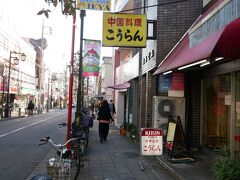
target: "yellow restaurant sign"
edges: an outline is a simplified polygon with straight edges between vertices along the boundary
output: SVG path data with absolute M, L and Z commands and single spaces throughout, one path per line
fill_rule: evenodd
M 106 11 L 110 11 L 111 7 L 111 0 L 77 0 L 77 9 L 82 9 L 80 10 L 86 9 L 95 10 Z
M 103 31 L 102 44 L 103 46 L 120 47 L 146 47 L 147 29 L 147 20 L 146 15 L 142 14 L 132 14 L 108 13 L 104 13 L 103 16 Z

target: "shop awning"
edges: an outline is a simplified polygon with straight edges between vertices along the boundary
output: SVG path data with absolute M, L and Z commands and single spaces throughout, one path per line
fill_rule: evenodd
M 130 83 L 126 82 L 127 83 L 112 85 L 114 86 L 109 86 L 106 88 L 113 88 L 111 89 L 121 90 L 126 89 L 130 87 Z
M 154 74 L 164 73 L 168 71 L 173 70 L 182 66 L 194 63 L 198 61 L 210 58 L 222 57 L 227 58 L 240 58 L 240 18 L 238 18 L 217 32 L 209 36 L 209 37 L 198 44 L 190 48 L 189 34 L 187 33 L 182 39 L 179 43 L 158 67 Z

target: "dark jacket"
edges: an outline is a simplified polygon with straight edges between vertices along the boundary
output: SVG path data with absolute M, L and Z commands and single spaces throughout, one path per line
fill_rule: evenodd
M 33 110 L 34 108 L 34 104 L 31 102 L 29 102 L 27 109 L 29 110 Z
M 98 118 L 96 119 L 101 120 L 106 120 L 110 121 L 112 118 L 111 119 L 110 109 L 108 105 L 106 106 L 100 106 L 99 109 L 98 114 Z

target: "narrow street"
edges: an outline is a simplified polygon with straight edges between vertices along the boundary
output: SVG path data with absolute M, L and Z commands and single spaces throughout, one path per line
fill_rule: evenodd
M 94 124 L 90 131 L 89 147 L 84 158 L 84 165 L 81 169 L 78 180 L 156 180 L 160 179 L 207 180 L 219 179 L 240 180 L 240 0 L 43 0 L 35 1 L 31 0 L 15 1 L 0 0 L 0 175 L 0 180 L 32 180 L 34 175 L 51 174 L 50 170 L 55 169 L 54 176 L 72 175 L 75 169 L 71 167 L 73 161 L 82 166 L 80 155 L 84 154 L 86 135 L 81 129 L 87 129 L 95 118 Z M 40 141 L 47 142 L 49 136 L 54 143 L 39 146 Z M 74 129 L 80 135 L 79 143 L 75 143 Z M 74 141 L 73 145 L 67 144 L 67 152 L 64 147 L 66 140 Z M 67 123 L 67 127 L 59 127 L 59 123 Z
M 155 180 L 162 179 L 160 180 L 167 179 L 165 180 L 177 179 L 175 175 L 164 169 L 154 157 L 140 157 L 140 144 L 129 139 L 128 137 L 120 135 L 119 130 L 114 124 L 111 124 L 108 138 L 106 142 L 100 143 L 98 132 L 98 121 L 95 119 L 93 128 L 90 128 L 90 133 L 89 144 L 88 148 L 84 157 L 84 167 L 81 167 L 79 175 L 77 180 L 92 180 L 96 179 L 101 180 L 143 180 L 148 179 Z M 32 176 L 40 174 L 46 174 L 47 169 L 46 165 L 49 159 L 52 158 L 56 151 L 52 149 L 46 155 L 46 151 L 49 150 L 49 146 L 36 146 L 34 140 L 47 134 L 56 139 L 58 138 L 59 143 L 64 143 L 66 135 L 62 132 L 66 132 L 66 128 L 60 129 L 54 126 L 63 120 L 66 114 L 62 115 L 60 110 L 56 113 L 52 114 L 47 117 L 49 120 L 51 117 L 51 121 L 46 121 L 38 128 L 33 129 L 44 129 L 45 123 L 49 125 L 43 132 L 39 132 L 39 136 L 38 134 L 37 137 L 31 138 L 34 154 L 39 153 L 38 157 L 33 158 L 29 157 L 29 162 L 32 162 L 30 167 L 29 163 L 27 167 L 33 171 L 27 176 L 27 180 L 29 180 Z M 144 171 L 142 171 L 138 163 L 141 162 L 144 167 Z M 60 116 L 57 115 L 61 115 L 61 118 L 62 119 L 58 119 Z M 55 132 L 53 132 L 53 128 Z
M 58 124 L 67 120 L 67 110 L 56 110 L 56 111 L 44 114 L 36 115 L 32 117 L 16 118 L 17 119 L 1 120 L 0 123 L 0 160 L 1 158 L 0 167 L 0 180 L 24 180 L 32 172 L 34 168 L 50 150 L 50 146 L 38 146 L 40 139 L 49 136 L 54 140 L 58 141 L 60 137 L 66 134 L 66 128 L 59 128 Z

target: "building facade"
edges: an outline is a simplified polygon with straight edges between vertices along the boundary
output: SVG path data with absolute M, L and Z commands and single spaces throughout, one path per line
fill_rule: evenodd
M 0 27 L 0 47 L 1 69 L 1 86 L 0 90 L 1 96 L 1 109 L 6 105 L 7 92 L 9 91 L 9 102 L 11 106 L 11 111 L 19 111 L 19 107 L 23 114 L 29 99 L 33 100 L 36 94 L 36 84 L 37 80 L 35 76 L 35 65 L 36 53 L 33 47 L 28 40 L 19 36 L 18 27 L 11 17 L 10 18 L 9 9 L 3 4 L 1 4 L 0 9 L 1 20 Z M 26 57 L 25 61 L 21 61 L 20 53 L 24 53 Z M 10 78 L 10 84 L 8 81 Z M 8 82 L 9 84 L 9 90 L 8 87 Z
M 224 146 L 228 146 L 232 155 L 239 156 L 240 145 L 239 142 L 239 135 L 240 131 L 239 124 L 239 59 L 239 45 L 240 38 L 238 32 L 240 28 L 239 15 L 240 2 L 236 0 L 213 0 L 211 1 L 205 1 L 203 5 L 203 13 L 186 33 L 167 57 L 165 57 L 164 61 L 159 67 L 155 74 L 163 74 L 167 72 L 178 73 L 184 74 L 185 84 L 184 93 L 186 100 L 186 122 L 188 140 L 192 148 L 206 147 L 215 150 Z
M 156 35 L 156 39 L 147 40 L 146 48 L 139 49 L 123 48 L 116 48 L 114 52 L 114 67 L 116 68 L 115 75 L 115 84 L 123 83 L 127 81 L 122 77 L 123 81 L 116 81 L 121 78 L 116 75 L 119 74 L 127 75 L 127 72 L 122 73 L 121 70 L 127 68 L 121 68 L 123 63 L 129 63 L 128 61 L 133 58 L 138 54 L 139 64 L 130 70 L 136 72 L 137 76 L 127 79 L 131 84 L 130 88 L 123 94 L 120 106 L 119 111 L 126 113 L 120 116 L 121 121 L 123 119 L 129 122 L 128 118 L 141 121 L 137 121 L 140 127 L 153 127 L 154 121 L 152 109 L 153 107 L 153 96 L 160 96 L 161 94 L 157 92 L 158 86 L 158 77 L 153 75 L 154 72 L 159 64 L 175 44 L 200 14 L 202 5 L 201 1 L 185 2 L 173 3 L 169 4 L 165 1 L 159 1 L 125 1 L 123 2 L 117 1 L 115 11 L 125 11 L 128 9 L 132 9 L 136 8 L 136 10 L 125 12 L 128 13 L 135 13 L 146 14 L 148 20 L 157 21 Z M 135 114 L 131 112 L 139 112 Z M 123 9 L 119 9 L 120 6 Z

